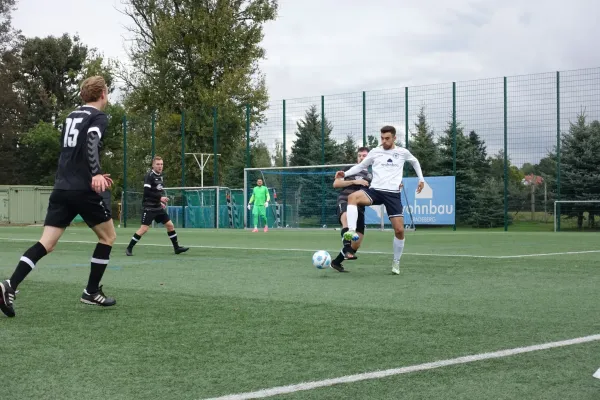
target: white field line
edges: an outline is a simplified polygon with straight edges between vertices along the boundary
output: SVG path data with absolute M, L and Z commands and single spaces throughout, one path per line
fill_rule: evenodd
M 450 359 L 392 369 L 378 371 L 344 376 L 337 378 L 301 383 L 292 385 L 275 387 L 258 391 L 227 395 L 205 400 L 243 400 L 269 397 L 278 395 L 310 390 L 323 387 L 374 379 L 378 379 L 398 375 L 456 365 L 469 363 L 477 361 L 501 358 L 531 352 L 555 348 L 596 341 L 600 341 L 600 334 L 566 340 L 504 350 L 493 352 L 471 355 Z
M 546 253 L 525 254 L 517 255 L 495 256 L 481 255 L 459 254 L 429 253 L 418 253 L 404 252 L 403 255 L 435 257 L 449 257 L 470 258 L 493 259 L 510 259 L 532 257 L 537 257 L 584 254 L 595 253 L 600 253 L 600 250 L 586 250 L 584 251 L 577 251 Z M 317 249 L 280 248 L 250 247 L 222 246 L 187 245 L 187 247 L 194 248 L 216 249 L 235 250 L 275 251 L 290 252 L 313 252 Z M 95 241 L 81 241 L 61 239 L 59 243 L 68 243 L 91 244 L 98 243 Z M 144 246 L 171 247 L 171 244 L 138 243 L 136 246 Z M 361 251 L 362 254 L 369 254 L 392 255 L 394 252 L 374 251 Z M 0 237 L 0 241 L 21 241 L 32 242 L 32 239 L 10 238 Z M 130 243 L 118 242 L 113 245 L 127 245 Z

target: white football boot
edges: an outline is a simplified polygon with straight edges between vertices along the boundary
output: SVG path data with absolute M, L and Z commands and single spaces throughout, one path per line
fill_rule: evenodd
M 399 275 L 400 273 L 400 261 L 398 260 L 394 260 L 392 266 L 392 273 L 396 275 Z

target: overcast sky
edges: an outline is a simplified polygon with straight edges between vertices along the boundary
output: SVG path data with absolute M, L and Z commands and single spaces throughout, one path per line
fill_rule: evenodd
M 271 111 L 272 120 L 280 119 L 279 100 L 314 96 L 306 101 L 298 102 L 290 101 L 288 127 L 293 127 L 308 105 L 320 101 L 319 96 L 340 93 L 357 93 L 327 98 L 326 114 L 338 129 L 337 136 L 362 135 L 362 90 L 368 90 L 368 117 L 369 133 L 376 133 L 380 123 L 393 123 L 404 133 L 403 87 L 565 70 L 600 67 L 600 53 L 597 49 L 600 27 L 594 20 L 600 13 L 600 0 L 450 0 L 281 0 L 278 20 L 266 24 L 264 43 L 268 57 L 262 63 L 272 101 L 276 104 Z M 27 36 L 59 35 L 65 32 L 79 35 L 85 44 L 99 49 L 107 57 L 125 59 L 124 25 L 130 24 L 128 19 L 117 11 L 123 7 L 120 0 L 19 0 L 12 24 Z M 469 129 L 480 129 L 482 136 L 498 135 L 497 126 L 502 129 L 502 109 L 497 116 L 497 108 L 502 106 L 502 83 L 501 79 L 458 85 L 464 97 L 474 92 L 478 99 L 465 106 L 462 120 L 474 119 Z M 552 74 L 534 79 L 530 77 L 512 92 L 513 117 L 520 112 L 523 126 L 530 124 L 527 114 L 535 119 L 534 125 L 549 125 L 543 135 L 552 136 L 553 91 Z M 425 103 L 431 114 L 440 115 L 431 121 L 438 132 L 444 129 L 451 103 L 451 85 L 415 89 L 422 97 L 411 97 L 409 114 L 411 123 L 420 103 Z M 598 86 L 598 71 L 585 75 L 579 74 L 575 81 L 591 80 L 591 84 Z M 573 109 L 588 105 L 577 99 L 572 104 Z M 583 97 L 590 98 L 599 95 L 597 87 Z M 281 128 L 270 125 L 273 135 L 279 135 Z M 481 118 L 487 107 L 494 110 Z M 600 108 L 597 99 L 592 107 Z M 548 147 L 532 141 L 541 148 Z

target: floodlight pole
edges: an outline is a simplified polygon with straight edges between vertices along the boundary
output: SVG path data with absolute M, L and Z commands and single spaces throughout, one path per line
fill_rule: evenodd
M 193 155 L 201 171 L 201 187 L 204 187 L 204 178 L 203 180 L 204 171 L 205 167 L 209 160 L 211 155 L 215 155 L 212 153 L 184 153 L 187 155 Z M 200 159 L 199 161 L 197 155 L 200 155 Z M 217 154 L 218 157 L 222 154 Z M 205 156 L 207 156 L 205 161 L 204 155 Z

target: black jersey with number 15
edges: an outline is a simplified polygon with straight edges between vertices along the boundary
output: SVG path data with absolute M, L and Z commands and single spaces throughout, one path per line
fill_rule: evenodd
M 106 130 L 108 119 L 105 113 L 91 106 L 82 106 L 71 112 L 64 122 L 60 141 L 61 149 L 55 180 L 54 189 L 63 190 L 92 190 L 91 185 L 92 177 L 101 173 L 99 154 L 101 146 L 101 141 Z

